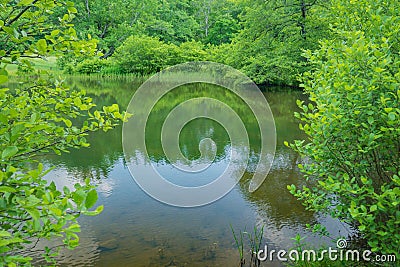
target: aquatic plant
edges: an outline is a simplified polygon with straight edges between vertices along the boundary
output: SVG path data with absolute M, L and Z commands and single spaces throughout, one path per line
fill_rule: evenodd
M 231 224 L 230 226 L 235 242 L 237 248 L 239 253 L 240 259 L 240 266 L 243 267 L 245 264 L 244 253 L 244 237 L 245 231 L 240 231 L 238 237 L 237 237 L 233 228 Z M 239 237 L 239 240 L 238 238 Z
M 244 231 L 240 231 L 237 236 L 231 224 L 230 226 L 232 231 L 236 246 L 238 250 L 240 258 L 240 265 L 241 267 L 245 266 L 244 248 L 245 238 L 247 236 L 250 247 L 250 258 L 249 267 L 256 267 L 260 266 L 261 262 L 257 257 L 257 252 L 260 250 L 264 232 L 264 224 L 261 228 L 257 228 L 255 225 L 252 232 L 247 232 L 245 227 Z
M 257 252 L 259 251 L 261 247 L 261 243 L 263 238 L 264 229 L 264 225 L 260 228 L 262 229 L 258 229 L 257 226 L 254 226 L 253 229 L 253 233 L 247 233 L 249 239 L 250 245 L 251 258 L 250 262 L 250 266 L 260 266 L 260 261 L 257 256 Z

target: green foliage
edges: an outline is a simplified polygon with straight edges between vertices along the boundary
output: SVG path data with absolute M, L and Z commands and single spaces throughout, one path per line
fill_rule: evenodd
M 316 261 L 312 260 L 311 261 L 305 260 L 301 260 L 295 261 L 289 260 L 285 266 L 300 267 L 326 267 L 324 266 L 336 267 L 353 266 L 354 263 L 350 261 L 346 261 L 336 260 L 334 261 L 327 257 L 327 254 L 324 254 L 328 248 L 324 247 L 323 248 L 315 249 L 305 242 L 306 236 L 301 236 L 300 234 L 296 234 L 296 236 L 292 238 L 293 242 L 293 247 L 289 250 L 296 250 L 299 255 L 310 255 L 310 259 L 312 259 L 312 254 L 302 254 L 306 251 L 312 250 L 316 252 Z M 370 266 L 365 264 L 357 261 L 358 266 Z M 320 225 L 316 225 L 316 229 L 320 227 Z
M 204 46 L 201 42 L 191 41 L 187 42 L 181 43 L 178 49 L 178 54 L 176 59 L 178 63 L 182 63 L 186 62 L 203 60 L 207 58 L 208 54 Z
M 78 12 L 74 21 L 77 34 L 81 39 L 90 39 L 90 37 L 99 40 L 98 51 L 104 54 L 105 59 L 111 55 L 118 46 L 129 36 L 143 31 L 145 26 L 153 20 L 152 15 L 157 6 L 157 1 L 153 0 L 142 1 L 140 0 L 132 0 L 128 1 L 118 0 L 110 1 L 92 0 L 90 1 L 72 1 L 75 5 Z M 55 10 L 52 16 L 53 21 L 56 21 L 59 16 L 64 13 L 64 9 L 60 8 Z
M 324 10 L 324 6 L 328 6 L 328 1 L 320 0 L 315 1 L 303 0 L 300 1 L 296 0 L 284 1 L 276 0 L 268 1 L 259 0 L 255 1 L 244 1 L 243 5 L 244 9 L 240 17 L 243 22 L 243 28 L 233 39 L 232 44 L 228 50 L 221 50 L 226 54 L 226 58 L 223 62 L 242 71 L 258 84 L 273 84 L 298 85 L 297 76 L 306 71 L 309 65 L 302 55 L 303 49 L 314 49 L 317 44 L 320 37 L 324 35 L 327 27 L 325 21 L 321 17 L 315 18 Z
M 88 74 L 99 73 L 103 70 L 110 66 L 111 66 L 111 62 L 105 59 L 93 58 L 95 59 L 91 59 L 85 60 L 77 64 L 75 68 L 75 72 L 82 74 Z
M 224 13 L 226 14 L 221 14 L 220 16 L 213 26 L 209 31 L 207 37 L 205 38 L 205 42 L 210 44 L 219 45 L 225 43 L 230 43 L 233 38 L 240 28 L 238 23 L 238 19 L 233 17 L 230 13 Z
M 96 41 L 79 41 L 70 21 L 76 11 L 71 2 L 66 3 L 54 1 L 21 0 L 21 1 L 3 1 L 0 5 L 0 50 L 0 143 L 0 258 L 2 263 L 11 266 L 28 265 L 32 258 L 16 255 L 17 250 L 34 248 L 41 238 L 63 237 L 65 247 L 74 248 L 79 244 L 79 238 L 76 233 L 81 231 L 76 219 L 81 215 L 97 215 L 103 210 L 102 206 L 93 209 L 97 199 L 97 193 L 87 178 L 83 184 L 77 184 L 72 188 L 57 188 L 54 182 L 49 182 L 43 177 L 49 171 L 38 161 L 38 157 L 51 153 L 59 154 L 70 149 L 90 146 L 84 137 L 90 132 L 100 130 L 108 131 L 124 118 L 116 104 L 99 111 L 94 110 L 95 105 L 90 97 L 86 96 L 84 92 L 72 91 L 65 87 L 62 82 L 50 78 L 44 79 L 40 76 L 43 71 L 36 70 L 31 58 L 43 58 L 69 53 L 76 55 L 92 56 L 96 48 Z M 19 83 L 19 88 L 12 90 L 6 88 L 9 75 L 5 68 L 11 64 L 27 69 L 36 75 L 28 81 Z M 49 23 L 49 15 L 54 9 L 63 6 L 68 13 L 60 17 L 58 24 Z M 44 258 L 51 262 L 54 254 L 51 248 L 45 248 Z
M 307 105 L 299 101 L 302 113 L 297 115 L 303 122 L 300 127 L 309 137 L 309 142 L 297 141 L 291 146 L 309 159 L 308 163 L 299 166 L 309 179 L 315 180 L 315 187 L 298 189 L 293 185 L 288 187 L 294 195 L 303 200 L 307 207 L 314 210 L 326 212 L 357 227 L 367 245 L 374 252 L 400 255 L 399 245 L 400 207 L 400 88 L 399 34 L 400 24 L 399 10 L 395 1 L 374 1 L 370 0 L 354 1 L 334 0 L 330 17 L 332 24 L 332 39 L 321 42 L 319 50 L 305 54 L 314 66 L 314 70 L 304 75 L 304 87 L 312 102 Z
M 320 38 L 326 34 L 328 22 L 319 15 L 329 8 L 329 0 L 297 0 L 283 1 L 279 0 L 267 1 L 232 0 L 214 1 L 207 0 L 183 1 L 172 0 L 160 1 L 119 0 L 105 3 L 99 0 L 75 2 L 78 7 L 76 26 L 79 36 L 85 39 L 91 36 L 99 40 L 98 48 L 102 58 L 110 58 L 118 49 L 117 64 L 105 67 L 106 72 L 139 73 L 145 74 L 152 73 L 176 62 L 186 62 L 185 55 L 179 54 L 186 51 L 178 49 L 182 45 L 193 54 L 200 44 L 210 47 L 211 59 L 208 55 L 205 59 L 227 64 L 244 72 L 258 84 L 275 84 L 298 85 L 298 75 L 309 69 L 308 61 L 302 55 L 302 49 L 315 49 Z M 73 58 L 68 64 L 62 63 L 66 72 L 71 73 L 83 58 Z M 150 60 L 151 56 L 149 51 L 154 52 L 154 57 L 165 56 L 165 60 L 161 58 Z M 195 60 L 203 59 L 204 51 L 199 51 L 203 55 L 195 56 Z M 136 43 L 139 39 L 143 39 L 143 45 Z M 130 49 L 137 46 L 139 51 L 135 52 Z M 139 66 L 126 66 L 132 62 Z M 132 58 L 127 52 L 133 53 Z M 152 41 L 146 37 L 153 37 Z M 125 55 L 131 59 L 124 59 Z M 194 45 L 193 49 L 189 44 Z M 160 48 L 156 49 L 157 44 Z
M 152 0 L 117 0 L 106 2 L 100 0 L 82 1 L 73 0 L 79 12 L 75 21 L 78 36 L 85 39 L 91 36 L 99 40 L 98 48 L 105 58 L 110 57 L 120 45 L 132 35 L 145 35 L 154 37 L 164 42 L 178 45 L 193 40 L 209 43 L 218 44 L 230 41 L 233 35 L 239 28 L 238 14 L 240 9 L 235 2 L 228 0 L 217 1 L 201 0 L 166 0 L 162 1 Z M 54 21 L 65 11 L 58 9 L 52 17 Z
M 189 41 L 196 38 L 201 30 L 197 20 L 196 22 L 194 1 L 186 0 L 169 0 L 167 1 L 163 1 L 154 12 L 154 19 L 145 29 L 144 33 L 154 37 L 156 37 L 165 42 L 177 44 Z
M 135 0 L 106 2 L 98 0 L 91 1 L 75 1 L 76 6 L 79 13 L 74 14 L 77 34 L 80 38 L 91 40 L 92 37 L 98 40 L 98 57 L 106 59 L 112 56 L 119 46 L 124 48 L 118 48 L 117 64 L 109 64 L 105 61 L 94 60 L 87 61 L 85 57 L 78 54 L 73 56 L 69 54 L 63 55 L 58 60 L 59 67 L 69 74 L 76 72 L 85 74 L 102 72 L 103 73 L 137 73 L 144 74 L 153 73 L 167 66 L 182 62 L 201 59 L 205 57 L 204 44 L 210 44 L 219 45 L 229 43 L 240 27 L 238 15 L 241 9 L 241 5 L 235 2 L 226 0 L 222 1 L 187 0 L 183 1 L 171 0 L 161 2 L 153 0 L 147 1 Z M 62 8 L 56 8 L 54 12 L 50 17 L 54 22 L 65 12 Z M 139 51 L 134 53 L 129 59 L 124 60 L 126 52 L 132 53 L 131 47 L 138 47 Z M 150 52 L 154 52 L 153 58 L 166 55 L 166 59 L 151 59 Z M 130 67 L 125 64 L 132 62 L 139 65 Z M 142 39 L 143 44 L 139 46 L 138 39 Z M 140 53 L 145 53 L 140 58 Z M 146 63 L 152 65 L 147 67 Z M 144 46 L 149 46 L 148 50 Z M 160 48 L 156 49 L 157 44 Z
M 260 266 L 261 263 L 257 256 L 258 251 L 260 251 L 262 243 L 264 231 L 264 225 L 262 225 L 261 229 L 258 229 L 256 225 L 253 228 L 253 232 L 248 232 L 247 234 L 250 244 L 250 251 L 251 255 L 250 260 L 250 265 L 255 267 Z
M 144 36 L 131 36 L 118 48 L 112 58 L 118 68 L 124 73 L 135 73 L 145 75 L 155 73 L 169 66 L 189 61 L 203 60 L 207 55 L 202 44 L 194 41 L 182 43 L 180 46 L 165 43 L 154 37 Z
M 264 231 L 264 224 L 260 229 L 255 226 L 253 228 L 253 232 L 247 232 L 245 227 L 244 231 L 240 231 L 238 236 L 235 232 L 231 224 L 230 227 L 234 238 L 236 247 L 238 251 L 240 259 L 240 266 L 245 266 L 246 258 L 244 254 L 245 243 L 246 235 L 250 248 L 250 262 L 248 266 L 253 267 L 260 266 L 261 262 L 257 256 L 257 252 L 260 251 L 262 243 Z
M 143 75 L 157 72 L 166 67 L 174 64 L 177 54 L 177 47 L 172 44 L 165 44 L 157 38 L 146 36 L 131 36 L 125 41 L 123 45 L 119 47 L 113 57 L 113 59 L 120 68 L 123 73 L 138 73 Z
M 0 50 L 0 56 L 1 62 L 9 64 L 14 64 L 30 66 L 30 62 L 26 58 L 40 58 L 50 54 L 54 56 L 62 55 L 69 52 L 77 55 L 94 52 L 96 48 L 96 41 L 81 41 L 77 39 L 76 32 L 72 26 L 71 21 L 75 16 L 76 10 L 71 2 L 66 5 L 68 14 L 63 14 L 59 19 L 58 25 L 50 25 L 48 21 L 50 15 L 55 8 L 62 6 L 62 2 L 52 1 L 42 1 L 34 0 L 32 1 L 19 1 L 17 5 L 12 1 L 6 1 L 1 3 L 0 36 L 0 43 L 2 44 Z
M 239 236 L 237 237 L 235 232 L 231 224 L 230 227 L 234 238 L 236 247 L 238 250 L 238 251 L 240 258 L 240 266 L 243 266 L 245 262 L 244 257 L 244 241 L 245 233 L 246 229 L 243 230 L 245 231 L 240 231 L 239 234 Z

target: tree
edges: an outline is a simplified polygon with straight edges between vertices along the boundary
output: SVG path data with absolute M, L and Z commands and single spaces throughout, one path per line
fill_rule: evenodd
M 2 87 L 7 86 L 8 74 L 6 67 L 13 64 L 36 73 L 29 80 L 20 84 L 18 89 L 0 88 L 0 245 L 0 258 L 3 263 L 13 267 L 17 264 L 29 265 L 31 258 L 18 255 L 14 252 L 19 249 L 32 249 L 40 239 L 62 236 L 66 247 L 73 248 L 79 244 L 79 238 L 76 233 L 80 230 L 77 218 L 81 215 L 95 215 L 102 211 L 102 205 L 91 211 L 97 200 L 97 192 L 88 179 L 82 184 L 76 184 L 73 190 L 66 187 L 59 189 L 52 183 L 48 182 L 42 177 L 48 172 L 40 162 L 38 157 L 50 153 L 61 154 L 69 149 L 89 146 L 85 138 L 88 133 L 102 129 L 106 131 L 112 128 L 124 118 L 116 104 L 105 108 L 101 111 L 95 111 L 92 99 L 83 92 L 69 90 L 61 82 L 45 76 L 35 69 L 32 58 L 46 59 L 46 57 L 69 53 L 76 54 L 93 54 L 96 49 L 96 41 L 79 41 L 71 22 L 77 9 L 69 2 L 30 0 L 0 2 L 0 83 Z M 57 7 L 63 7 L 66 14 L 60 16 L 57 24 L 51 23 L 49 18 Z M 52 259 L 48 256 L 54 252 L 47 247 L 43 254 L 48 261 Z
M 215 45 L 220 45 L 224 43 L 230 43 L 233 38 L 238 31 L 239 29 L 238 19 L 233 18 L 231 14 L 227 13 L 228 14 L 222 14 L 214 24 L 209 30 L 204 42 L 209 43 Z
M 99 40 L 98 49 L 103 54 L 101 58 L 107 58 L 113 55 L 115 49 L 119 46 L 131 35 L 146 35 L 157 38 L 164 42 L 178 45 L 184 42 L 193 41 L 201 41 L 205 43 L 217 44 L 230 42 L 233 36 L 239 30 L 239 21 L 240 5 L 231 0 L 218 1 L 202 0 L 189 1 L 167 0 L 162 1 L 152 0 L 145 1 L 139 0 L 118 0 L 107 2 L 97 0 L 73 1 L 80 12 L 76 14 L 75 27 L 78 36 L 82 39 L 87 39 L 88 35 Z M 56 9 L 51 18 L 55 22 L 63 13 L 63 9 Z
M 240 27 L 238 15 L 241 13 L 242 3 L 229 0 L 218 1 L 212 0 L 198 0 L 193 2 L 192 6 L 194 10 L 193 16 L 195 17 L 200 29 L 198 39 L 205 43 L 217 45 L 224 43 L 229 43 L 233 37 L 238 31 Z
M 243 28 L 233 39 L 230 54 L 230 56 L 225 63 L 241 70 L 245 73 L 257 83 L 294 85 L 298 85 L 297 76 L 307 70 L 308 66 L 307 62 L 302 55 L 303 49 L 312 49 L 316 48 L 318 41 L 325 33 L 327 26 L 323 18 L 317 17 L 320 12 L 325 9 L 323 4 L 329 1 L 321 0 L 314 1 L 304 0 L 295 0 L 285 1 L 279 0 L 265 1 L 261 0 L 253 1 L 249 1 L 245 0 L 243 4 L 244 10 L 240 17 L 243 22 Z
M 191 1 L 187 0 L 184 1 L 171 0 L 167 1 L 163 1 L 158 10 L 153 15 L 155 19 L 153 23 L 149 23 L 146 28 L 146 34 L 156 37 L 165 42 L 169 43 L 173 43 L 178 45 L 183 42 L 194 40 L 198 40 L 198 38 L 200 27 L 198 23 L 195 19 L 193 13 L 194 10 Z
M 159 5 L 158 1 L 154 0 L 143 1 L 139 0 L 132 0 L 126 1 L 122 0 L 118 0 L 106 2 L 98 0 L 86 0 L 84 1 L 72 1 L 79 12 L 75 14 L 76 17 L 74 21 L 75 27 L 77 34 L 80 39 L 86 39 L 90 36 L 98 40 L 97 50 L 104 54 L 100 57 L 105 58 L 110 57 L 118 46 L 122 44 L 127 38 L 133 34 L 138 34 L 142 33 L 146 30 L 146 26 L 155 22 L 155 13 L 159 9 Z M 52 21 L 57 22 L 58 18 L 65 11 L 61 8 L 56 8 L 51 18 Z
M 314 68 L 304 76 L 304 87 L 312 103 L 306 105 L 299 101 L 302 113 L 297 115 L 303 122 L 301 128 L 309 137 L 308 141 L 297 141 L 291 146 L 308 159 L 306 164 L 299 166 L 308 178 L 314 182 L 314 186 L 298 189 L 293 185 L 288 188 L 310 209 L 327 213 L 356 227 L 361 235 L 363 243 L 374 252 L 400 256 L 399 244 L 400 236 L 399 228 L 400 222 L 400 80 L 399 40 L 400 22 L 399 10 L 395 1 L 382 1 L 364 0 L 356 1 L 334 0 L 332 8 L 327 15 L 332 24 L 330 39 L 322 41 L 319 48 L 314 52 L 307 51 L 307 56 Z

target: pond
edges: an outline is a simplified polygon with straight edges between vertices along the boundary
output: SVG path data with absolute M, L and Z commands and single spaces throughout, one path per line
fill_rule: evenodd
M 300 160 L 298 155 L 283 145 L 284 141 L 306 138 L 298 128 L 298 122 L 292 115 L 297 110 L 296 99 L 306 99 L 300 91 L 280 89 L 264 93 L 274 115 L 277 135 L 277 145 L 273 165 L 266 179 L 260 188 L 254 193 L 248 193 L 248 182 L 252 172 L 252 161 L 241 180 L 227 195 L 212 203 L 201 207 L 189 208 L 173 207 L 160 202 L 147 195 L 135 182 L 128 170 L 122 147 L 122 126 L 106 133 L 102 132 L 91 134 L 88 138 L 91 144 L 90 149 L 75 150 L 61 156 L 49 156 L 44 160 L 47 166 L 57 166 L 47 175 L 48 179 L 55 180 L 58 186 L 65 185 L 69 186 L 88 177 L 96 184 L 99 195 L 98 205 L 104 205 L 104 210 L 99 216 L 79 218 L 83 229 L 80 234 L 81 246 L 77 249 L 72 251 L 60 249 L 59 263 L 63 266 L 238 266 L 239 256 L 232 233 L 231 226 L 236 232 L 264 227 L 264 231 L 262 244 L 268 244 L 268 248 L 289 250 L 294 247 L 294 237 L 298 234 L 308 243 L 316 247 L 333 245 L 332 240 L 328 238 L 322 238 L 306 229 L 306 224 L 322 223 L 334 237 L 345 233 L 345 227 L 335 220 L 306 210 L 285 188 L 289 184 L 300 186 L 305 183 L 297 167 Z M 155 164 L 161 172 L 172 177 L 180 183 L 185 184 L 185 179 L 176 175 L 171 167 L 172 162 L 166 159 L 160 144 L 160 134 L 162 123 L 168 113 L 180 102 L 192 97 L 201 95 L 204 90 L 212 90 L 215 97 L 225 99 L 231 98 L 223 90 L 196 84 L 180 89 L 164 98 L 155 106 L 146 126 L 149 131 L 146 142 L 150 163 L 137 156 L 137 164 Z M 223 127 L 214 121 L 202 118 L 191 121 L 182 130 L 179 141 L 182 152 L 189 159 L 199 158 L 199 141 L 205 138 L 211 138 L 217 146 L 216 155 L 212 166 L 216 172 L 224 167 L 228 159 L 229 137 Z M 143 80 L 121 79 L 106 79 L 90 78 L 71 78 L 66 82 L 74 89 L 85 89 L 99 106 L 117 103 L 124 109 Z M 232 100 L 231 104 L 249 124 L 246 128 L 249 134 L 251 159 L 258 159 L 260 138 L 249 111 L 241 108 L 240 102 Z M 263 262 L 261 266 L 281 266 L 281 262 Z M 250 248 L 246 242 L 245 251 L 247 257 Z

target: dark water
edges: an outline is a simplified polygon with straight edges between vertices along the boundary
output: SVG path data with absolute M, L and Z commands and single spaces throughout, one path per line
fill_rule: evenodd
M 55 180 L 59 186 L 65 185 L 70 186 L 89 177 L 98 185 L 99 200 L 98 204 L 104 205 L 104 212 L 98 216 L 81 218 L 82 231 L 80 235 L 81 246 L 74 251 L 62 250 L 59 259 L 60 265 L 71 266 L 238 266 L 239 258 L 231 230 L 230 225 L 237 231 L 264 226 L 264 237 L 263 244 L 268 243 L 268 247 L 288 250 L 294 246 L 293 238 L 299 233 L 305 241 L 318 248 L 322 245 L 332 245 L 331 239 L 321 238 L 306 229 L 305 224 L 322 223 L 335 236 L 345 231 L 342 225 L 330 218 L 308 211 L 285 189 L 288 184 L 301 185 L 305 183 L 296 167 L 300 160 L 297 154 L 284 146 L 282 142 L 305 138 L 298 129 L 298 123 L 293 116 L 293 112 L 297 110 L 296 99 L 305 99 L 300 91 L 281 91 L 264 93 L 274 115 L 277 133 L 277 146 L 273 167 L 261 188 L 254 193 L 249 193 L 247 189 L 252 163 L 238 185 L 231 192 L 221 199 L 206 206 L 195 208 L 179 208 L 166 205 L 155 200 L 142 191 L 132 178 L 125 164 L 122 150 L 121 127 L 107 133 L 99 132 L 88 137 L 92 148 L 73 151 L 71 153 L 47 158 L 45 163 L 57 167 L 48 175 L 48 179 Z M 159 140 L 159 131 L 167 113 L 180 102 L 195 95 L 200 95 L 205 86 L 194 85 L 176 92 L 168 96 L 156 105 L 147 126 L 152 129 L 146 139 L 152 163 L 157 165 L 162 172 L 173 174 L 169 161 L 165 160 Z M 229 145 L 229 138 L 223 128 L 214 122 L 206 119 L 199 119 L 191 122 L 183 129 L 179 140 L 182 152 L 188 158 L 197 158 L 199 140 L 211 136 L 217 145 L 215 168 L 222 168 L 227 157 L 225 148 Z M 125 108 L 136 89 L 142 81 L 84 79 L 73 79 L 68 82 L 74 88 L 85 89 L 99 106 L 116 103 Z M 234 101 L 230 103 L 247 122 L 246 126 L 250 139 L 250 154 L 255 160 L 259 151 L 259 134 L 254 120 L 246 109 L 241 109 L 240 103 Z M 230 98 L 221 90 L 215 89 L 215 96 L 224 99 Z M 278 262 L 265 262 L 262 266 L 279 266 Z M 246 242 L 245 251 L 251 249 Z

